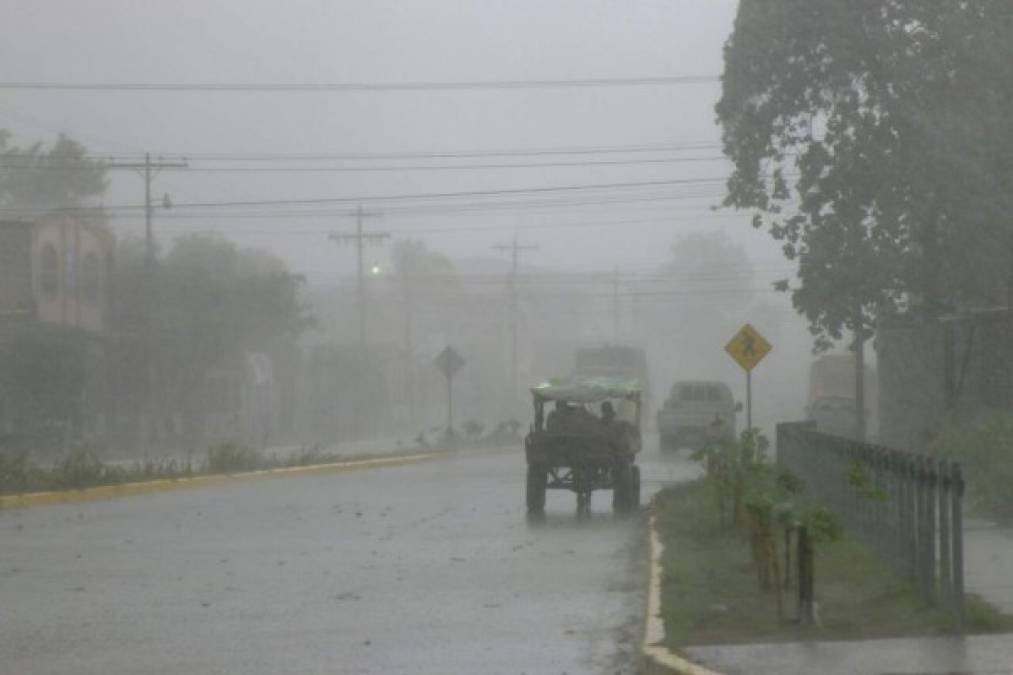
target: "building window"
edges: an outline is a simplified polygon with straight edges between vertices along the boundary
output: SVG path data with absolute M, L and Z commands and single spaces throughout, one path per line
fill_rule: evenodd
M 88 253 L 84 259 L 81 272 L 83 297 L 86 302 L 95 303 L 99 301 L 100 287 L 101 282 L 98 256 L 93 253 Z
M 40 276 L 40 282 L 41 288 L 44 294 L 50 297 L 56 297 L 59 287 L 59 256 L 55 248 L 50 242 L 43 246 L 41 253 L 40 266 L 41 273 Z

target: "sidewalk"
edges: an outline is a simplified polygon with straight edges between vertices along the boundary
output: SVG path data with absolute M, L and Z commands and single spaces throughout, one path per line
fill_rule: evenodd
M 726 675 L 807 675 L 814 672 L 823 675 L 1013 675 L 1013 634 L 960 637 L 940 637 L 774 644 L 732 645 L 685 648 L 684 653 L 695 662 Z M 976 594 L 1004 612 L 1013 613 L 1013 528 L 1003 528 L 983 520 L 967 518 L 964 525 L 965 571 L 965 587 L 967 592 Z
M 1013 614 L 1013 528 L 1004 528 L 984 520 L 965 517 L 964 524 L 965 575 L 965 588 L 967 592 L 974 593 L 1004 612 Z
M 690 648 L 683 650 L 694 661 L 726 675 L 903 675 L 1013 675 L 1013 635 L 989 635 L 963 638 L 921 638 L 876 640 L 849 642 L 827 642 L 741 645 Z

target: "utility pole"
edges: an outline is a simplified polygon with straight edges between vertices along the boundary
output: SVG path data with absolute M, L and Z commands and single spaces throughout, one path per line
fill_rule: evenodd
M 364 247 L 368 244 L 377 244 L 390 237 L 390 232 L 363 232 L 363 221 L 367 218 L 380 216 L 380 212 L 365 212 L 360 205 L 355 211 L 356 225 L 356 233 L 334 233 L 329 236 L 333 240 L 348 244 L 355 245 L 357 249 L 357 293 L 359 344 L 364 348 L 366 344 L 366 296 L 364 262 Z
M 105 169 L 127 169 L 141 171 L 143 176 L 145 189 L 145 262 L 150 276 L 155 260 L 153 227 L 152 223 L 153 207 L 151 193 L 152 181 L 162 169 L 183 169 L 188 168 L 188 164 L 185 160 L 181 161 L 167 161 L 160 159 L 153 162 L 150 153 L 145 153 L 144 162 L 113 162 L 105 165 Z
M 515 234 L 511 244 L 497 244 L 492 247 L 502 253 L 511 252 L 511 273 L 509 279 L 510 298 L 511 350 L 510 385 L 510 400 L 512 405 L 517 394 L 518 352 L 518 320 L 519 308 L 517 286 L 517 279 L 519 264 L 519 254 L 524 251 L 533 251 L 538 249 L 537 245 L 520 245 Z
M 619 292 L 620 282 L 618 268 L 614 267 L 613 273 L 612 286 L 613 286 L 612 301 L 613 331 L 613 343 L 618 345 L 619 337 L 619 327 L 620 323 L 619 308 L 620 301 Z
M 156 303 L 155 292 L 155 245 L 153 229 L 152 181 L 162 169 L 187 169 L 189 164 L 184 160 L 168 161 L 161 159 L 152 162 L 151 153 L 145 153 L 144 162 L 111 162 L 104 165 L 107 170 L 134 170 L 140 172 L 144 181 L 145 203 L 145 273 L 144 277 L 142 321 L 142 358 L 145 365 L 145 373 L 142 377 L 140 399 L 143 413 L 153 413 L 153 397 L 155 373 L 152 356 L 154 352 L 154 324 L 150 317 Z M 168 204 L 168 195 L 164 198 Z

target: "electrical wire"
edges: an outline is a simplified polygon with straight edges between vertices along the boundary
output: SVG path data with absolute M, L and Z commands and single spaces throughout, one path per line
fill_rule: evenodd
M 273 153 L 263 152 L 239 153 L 211 153 L 193 152 L 149 153 L 153 158 L 218 162 L 251 161 L 262 162 L 291 161 L 360 160 L 366 161 L 383 160 L 451 159 L 462 159 L 570 155 L 615 154 L 635 154 L 669 152 L 678 152 L 721 149 L 720 143 L 700 142 L 617 146 L 613 145 L 597 146 L 567 146 L 524 148 L 494 148 L 486 150 L 450 150 L 386 152 Z M 93 151 L 83 160 L 94 161 L 117 160 L 143 160 L 146 153 L 105 153 Z
M 599 190 L 612 190 L 636 188 L 667 187 L 682 185 L 697 185 L 724 184 L 726 178 L 694 178 L 631 182 L 562 185 L 552 186 L 426 193 L 414 193 L 295 199 L 252 200 L 178 203 L 173 205 L 174 209 L 249 207 L 270 206 L 286 206 L 398 201 L 417 201 L 435 199 L 454 199 L 464 197 L 485 197 L 576 192 Z M 90 208 L 77 207 L 25 209 L 7 208 L 0 209 L 0 213 L 20 212 L 20 213 L 100 210 L 109 211 L 142 211 L 146 209 L 145 205 L 116 205 Z
M 483 170 L 579 167 L 650 165 L 663 165 L 687 163 L 727 161 L 723 155 L 703 157 L 661 158 L 647 158 L 616 160 L 594 160 L 574 161 L 476 164 L 463 164 L 379 166 L 326 166 L 300 167 L 296 166 L 280 167 L 275 166 L 245 167 L 167 167 L 179 173 L 343 173 Z M 49 164 L 8 163 L 0 162 L 0 169 L 43 171 L 92 171 L 103 168 L 96 164 L 86 165 L 83 161 L 75 160 L 82 162 L 77 166 L 64 166 Z
M 58 81 L 0 81 L 0 90 L 60 91 L 65 92 L 238 92 L 259 93 L 380 92 L 457 91 L 580 88 L 661 86 L 709 84 L 720 82 L 718 75 L 683 75 L 676 76 L 603 77 L 597 78 L 506 80 L 425 81 L 403 82 L 285 82 L 248 83 L 234 82 L 173 83 L 169 82 L 80 82 Z

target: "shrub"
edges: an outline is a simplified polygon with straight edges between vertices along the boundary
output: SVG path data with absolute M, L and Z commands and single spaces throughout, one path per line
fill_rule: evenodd
M 109 470 L 99 459 L 94 451 L 89 448 L 78 448 L 71 451 L 58 466 L 57 481 L 62 487 L 78 489 L 114 481 L 117 472 Z
M 208 459 L 207 463 L 209 472 L 214 473 L 230 473 L 255 470 L 264 466 L 264 461 L 260 453 L 254 449 L 244 445 L 229 442 L 213 446 L 208 449 Z
M 6 453 L 0 452 L 0 493 L 14 493 L 26 491 L 32 488 L 35 469 L 29 460 L 28 452 Z
M 931 446 L 937 456 L 962 463 L 967 484 L 968 496 L 974 509 L 1005 524 L 1013 523 L 1013 415 L 998 414 L 974 419 L 960 416 L 951 416 L 941 425 Z

